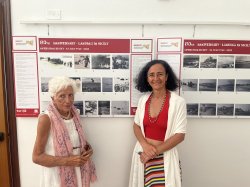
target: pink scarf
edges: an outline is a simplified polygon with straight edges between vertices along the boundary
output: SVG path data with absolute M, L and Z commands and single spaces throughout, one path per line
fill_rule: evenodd
M 53 140 L 55 151 L 55 155 L 58 156 L 68 156 L 72 155 L 73 149 L 72 143 L 71 143 L 69 135 L 64 123 L 64 122 L 59 113 L 52 102 L 51 102 L 48 107 L 48 111 L 50 116 L 51 122 L 51 127 Z M 60 166 L 59 169 L 59 174 L 61 183 L 61 187 L 78 187 L 76 174 L 75 172 L 75 168 L 72 166 Z M 91 159 L 88 160 L 85 164 L 80 167 L 82 184 L 82 187 L 90 187 L 90 181 L 93 182 L 97 179 L 96 174 L 95 166 Z M 71 111 L 73 115 L 73 120 L 77 131 L 79 135 L 80 143 L 81 146 L 80 151 L 84 151 L 84 146 L 87 144 L 84 134 L 83 130 L 81 126 L 81 122 L 80 117 L 74 105 L 72 105 L 72 107 Z

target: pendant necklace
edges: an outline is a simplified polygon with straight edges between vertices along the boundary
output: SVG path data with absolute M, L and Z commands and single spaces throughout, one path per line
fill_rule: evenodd
M 150 113 L 150 109 L 152 97 L 153 94 L 152 94 L 149 99 L 148 116 L 149 114 L 148 118 L 149 116 L 149 120 L 151 124 L 155 123 L 158 119 L 159 115 L 161 112 L 164 106 L 166 100 L 167 94 L 165 94 L 161 107 L 159 112 L 155 118 L 152 118 Z
M 61 114 L 60 114 L 63 119 L 66 120 L 70 119 L 71 115 L 71 114 L 70 110 L 67 116 L 65 116 Z

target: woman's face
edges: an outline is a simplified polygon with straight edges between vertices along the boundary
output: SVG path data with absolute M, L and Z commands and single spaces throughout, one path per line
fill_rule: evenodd
M 56 94 L 52 99 L 55 106 L 59 112 L 59 113 L 63 115 L 68 114 L 74 101 L 74 95 L 73 88 L 70 86 L 65 89 L 61 90 L 58 92 Z
M 160 91 L 161 90 L 166 89 L 165 84 L 167 80 L 167 75 L 163 66 L 164 65 L 158 64 L 154 64 L 156 65 L 151 66 L 148 71 L 147 76 L 147 80 L 149 84 L 152 88 L 154 90 Z

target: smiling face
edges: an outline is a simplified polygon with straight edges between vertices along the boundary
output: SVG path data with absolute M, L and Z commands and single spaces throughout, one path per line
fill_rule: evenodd
M 154 64 L 156 65 L 151 66 L 148 71 L 147 76 L 147 80 L 149 84 L 152 88 L 152 90 L 156 90 L 158 91 L 165 90 L 166 88 L 167 75 L 163 66 L 164 65 L 158 64 Z
M 52 97 L 52 100 L 59 113 L 63 115 L 67 115 L 69 111 L 70 111 L 74 101 L 74 95 L 73 88 L 70 86 L 65 89 L 63 89 L 56 93 L 55 96 Z

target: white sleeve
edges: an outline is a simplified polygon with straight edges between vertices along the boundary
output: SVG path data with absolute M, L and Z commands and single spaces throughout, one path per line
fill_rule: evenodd
M 142 97 L 141 97 L 138 102 L 138 103 L 136 111 L 134 118 L 134 123 L 135 123 L 140 126 L 141 122 L 140 124 L 140 117 L 141 109 L 142 105 L 141 107 L 142 103 Z
M 186 133 L 187 117 L 186 103 L 184 99 L 182 98 L 178 104 L 177 111 L 177 115 L 175 132 L 173 133 Z

